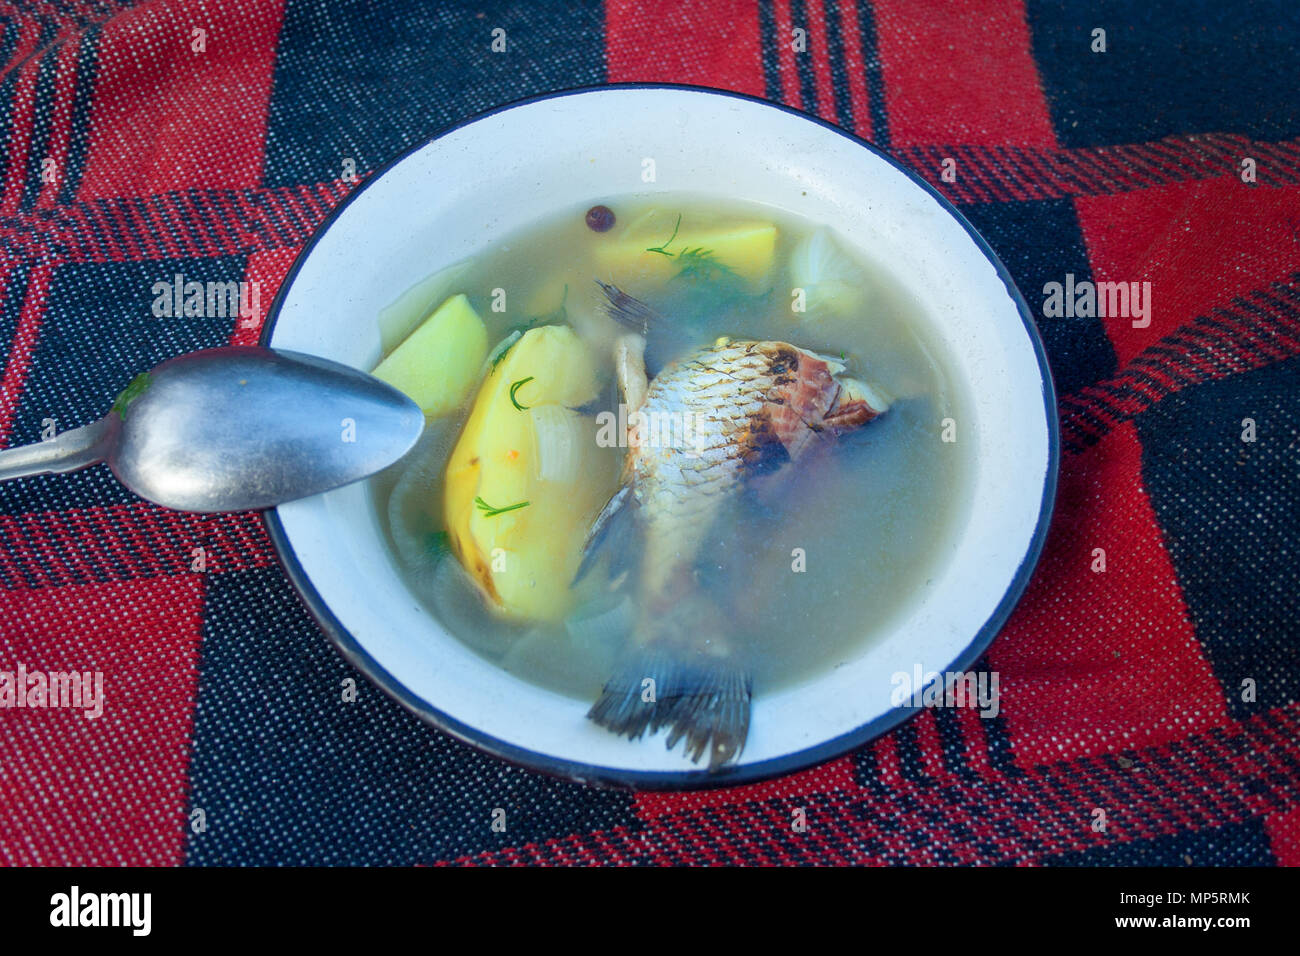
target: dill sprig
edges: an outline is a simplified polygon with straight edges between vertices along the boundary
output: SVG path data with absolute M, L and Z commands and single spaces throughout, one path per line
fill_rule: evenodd
M 677 261 L 677 270 L 672 279 L 684 279 L 690 294 L 689 312 L 694 312 L 697 318 L 725 309 L 761 302 L 769 298 L 772 289 L 757 293 L 750 292 L 751 282 L 733 268 L 718 258 L 714 250 L 701 246 L 687 246 L 676 252 L 667 249 L 677 237 L 682 217 L 679 213 L 672 235 L 661 246 L 646 248 L 647 252 L 657 253 Z
M 489 374 L 495 371 L 498 366 L 523 333 L 519 328 L 510 329 L 492 352 L 489 361 Z
M 511 402 L 518 411 L 527 410 L 530 406 L 520 404 L 516 397 L 517 391 L 524 385 L 534 380 L 534 376 L 529 376 L 511 384 L 509 391 L 509 397 Z
M 739 279 L 735 271 L 717 258 L 713 250 L 702 247 L 687 247 L 677 252 L 672 252 L 667 249 L 677 237 L 683 216 L 679 213 L 676 220 L 673 231 L 668 240 L 656 247 L 648 247 L 646 251 L 677 259 L 681 265 L 675 278 L 683 278 L 707 280 L 720 277 Z
M 657 247 L 648 247 L 646 251 L 663 255 L 671 258 L 674 254 L 667 251 L 667 248 L 675 239 L 679 229 L 682 216 L 679 212 L 672 234 L 667 241 Z
M 486 517 L 493 517 L 500 514 L 524 508 L 530 504 L 529 500 L 499 508 L 495 508 L 487 503 L 480 497 L 475 497 L 475 506 L 484 513 Z
M 675 278 L 682 278 L 706 280 L 722 277 L 739 280 L 738 274 L 729 266 L 717 259 L 712 250 L 701 247 L 683 249 L 677 256 L 682 265 Z

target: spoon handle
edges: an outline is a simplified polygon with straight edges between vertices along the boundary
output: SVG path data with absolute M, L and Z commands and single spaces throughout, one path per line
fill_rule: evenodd
M 0 451 L 0 481 L 43 474 L 71 472 L 103 461 L 112 439 L 107 417 L 91 424 L 61 433 L 51 440 Z

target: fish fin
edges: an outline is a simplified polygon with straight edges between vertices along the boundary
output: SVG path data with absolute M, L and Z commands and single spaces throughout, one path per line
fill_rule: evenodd
M 633 656 L 609 678 L 587 716 L 601 726 L 630 739 L 639 739 L 647 729 L 652 733 L 667 726 L 666 746 L 670 750 L 685 739 L 684 753 L 695 763 L 708 751 L 710 772 L 739 759 L 748 733 L 752 677 L 734 662 L 717 660 L 687 661 L 663 652 L 646 652 Z M 647 678 L 654 681 L 654 701 L 643 701 Z
M 573 585 L 582 580 L 595 564 L 600 555 L 607 550 L 612 554 L 610 577 L 615 578 L 625 570 L 636 548 L 631 538 L 636 532 L 636 498 L 630 484 L 625 484 L 614 493 L 593 522 L 586 538 L 582 559 L 573 579 Z
M 648 387 L 648 378 L 645 365 L 645 335 L 633 333 L 624 333 L 616 342 L 614 348 L 614 361 L 619 390 L 629 413 L 638 411 L 644 404 Z
M 642 301 L 626 293 L 613 284 L 596 279 L 597 284 L 605 295 L 608 301 L 605 306 L 606 313 L 619 324 L 643 334 L 647 333 L 649 327 L 657 321 L 658 315 L 654 309 Z

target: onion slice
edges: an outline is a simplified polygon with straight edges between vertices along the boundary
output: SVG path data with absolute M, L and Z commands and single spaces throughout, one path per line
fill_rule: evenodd
M 800 241 L 792 253 L 790 261 L 791 282 L 794 287 L 805 289 L 807 311 L 814 313 L 824 310 L 836 314 L 843 315 L 861 307 L 866 302 L 867 292 L 866 281 L 858 265 L 833 237 L 829 229 L 822 227 Z
M 533 423 L 535 475 L 538 480 L 565 483 L 573 481 L 577 476 L 582 459 L 585 417 L 579 413 L 561 405 L 543 404 L 527 409 Z

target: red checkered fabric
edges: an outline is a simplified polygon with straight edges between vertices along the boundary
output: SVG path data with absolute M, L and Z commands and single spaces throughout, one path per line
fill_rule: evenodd
M 97 469 L 0 485 L 0 672 L 101 672 L 106 690 L 101 717 L 62 708 L 0 707 L 0 862 L 11 864 L 788 864 L 1267 865 L 1300 863 L 1300 111 L 1300 12 L 1287 0 L 1228 10 L 1208 0 L 1068 4 L 1062 0 L 676 0 L 498 4 L 233 0 L 10 0 L 0 4 L 0 442 L 12 446 L 98 418 L 135 373 L 193 348 L 256 341 L 260 329 L 237 318 L 158 321 L 149 314 L 156 281 L 258 281 L 267 304 L 305 240 L 349 189 L 345 161 L 364 173 L 454 121 L 519 97 L 585 84 L 626 81 L 690 83 L 735 90 L 793 105 L 868 138 L 937 186 L 987 236 L 1035 310 L 1053 281 L 1150 282 L 1151 318 L 1040 317 L 1058 388 L 1064 445 L 1059 500 L 1046 552 L 1024 600 L 979 666 L 1001 674 L 1002 713 L 989 721 L 968 710 L 930 710 L 846 757 L 763 784 L 687 794 L 601 792 L 508 766 L 428 728 L 359 677 L 330 646 L 286 583 L 257 515 L 180 516 L 141 502 Z M 357 677 L 359 701 L 340 707 L 339 687 Z M 507 54 L 489 50 L 496 28 L 507 31 Z M 508 831 L 491 828 L 496 807 L 508 810 Z

